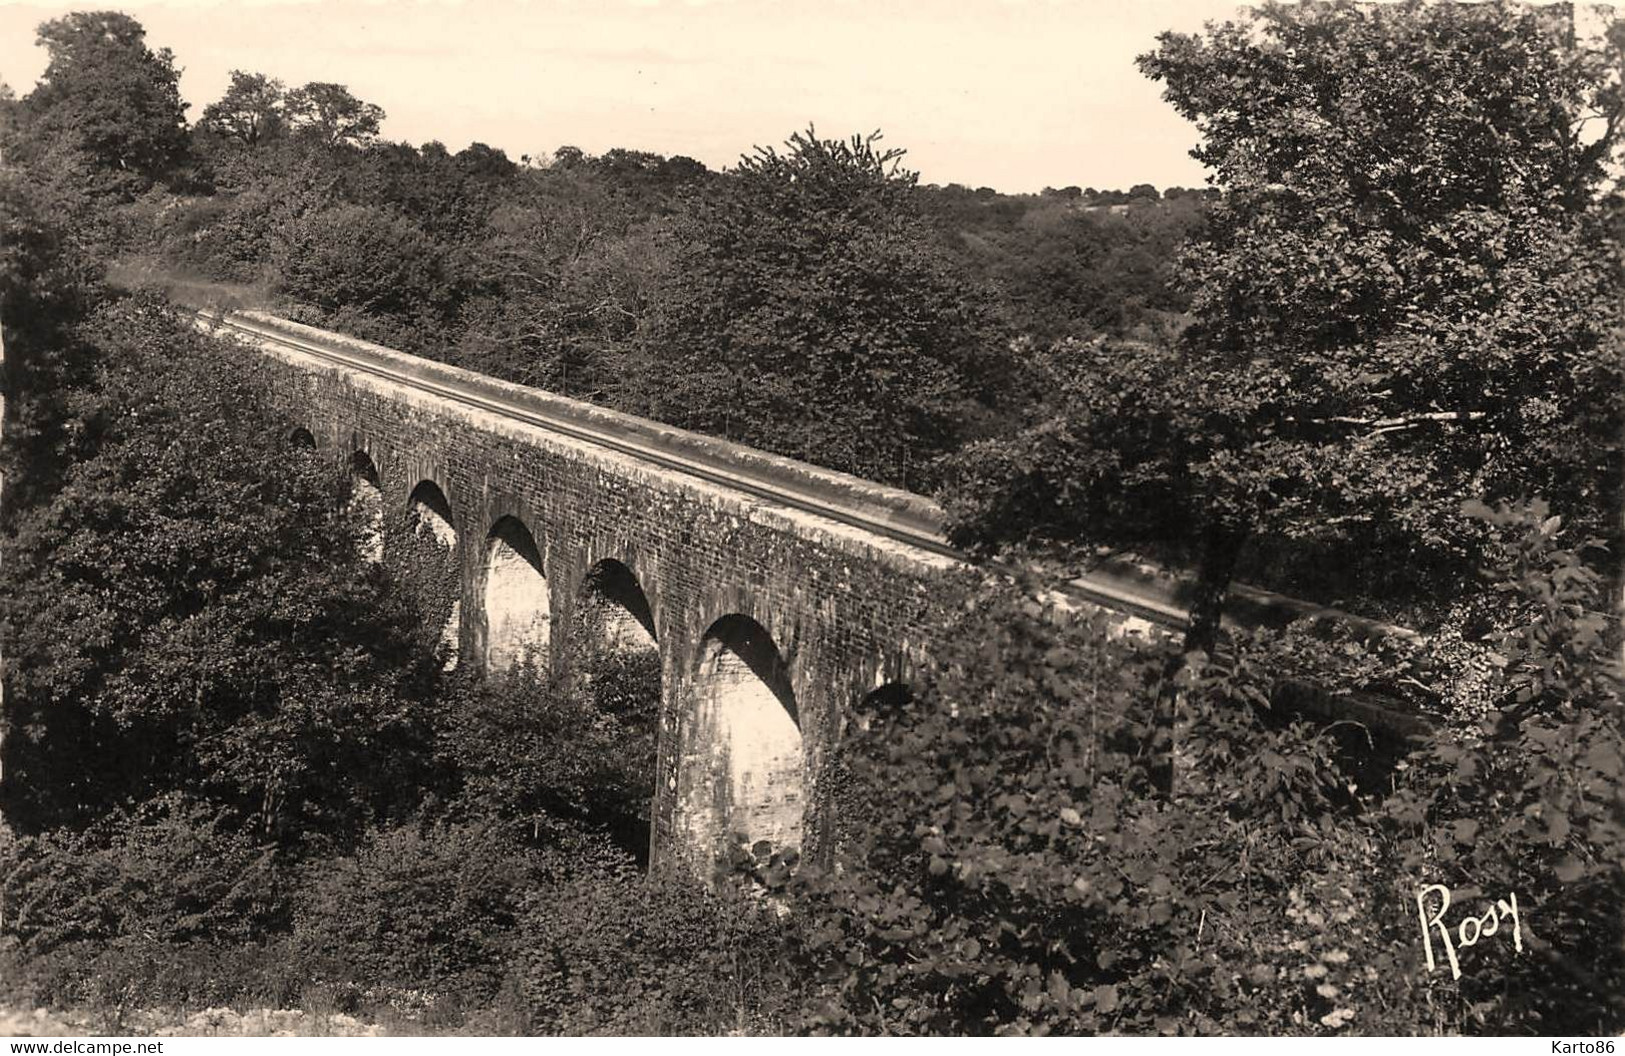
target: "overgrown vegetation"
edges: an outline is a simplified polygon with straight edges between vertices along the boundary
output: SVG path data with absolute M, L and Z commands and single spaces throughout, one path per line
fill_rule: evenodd
M 1509 5 L 1414 4 L 1372 10 L 1345 4 L 1272 9 L 1197 36 L 1166 34 L 1140 64 L 1203 134 L 1197 153 L 1222 191 L 1179 264 L 1193 297 L 1193 324 L 1164 348 L 1065 341 L 1032 362 L 1039 378 L 1024 430 L 965 451 L 953 495 L 961 537 L 977 545 L 1031 541 L 1159 545 L 1185 557 L 1203 576 L 1193 646 L 1210 647 L 1227 584 L 1243 563 L 1312 595 L 1430 622 L 1429 599 L 1466 593 L 1487 536 L 1460 508 L 1464 500 L 1510 501 L 1539 494 L 1618 551 L 1622 295 L 1618 244 L 1608 237 L 1622 209 L 1607 172 L 1616 121 L 1596 139 L 1597 115 L 1619 114 L 1618 50 L 1575 48 L 1548 11 Z
M 246 73 L 187 130 L 172 62 L 126 15 L 78 14 L 44 25 L 48 80 L 0 113 L 9 170 L 0 173 L 0 299 L 8 378 L 0 613 L 6 663 L 0 886 L 0 995 L 89 1009 L 112 1031 L 142 1008 L 291 1007 L 358 1014 L 404 1031 L 583 1033 L 1617 1033 L 1625 1022 L 1625 703 L 1619 664 L 1620 211 L 1605 176 L 1622 106 L 1618 32 L 1593 51 L 1518 6 L 1277 7 L 1195 37 L 1168 36 L 1141 62 L 1202 131 L 1212 193 L 1055 191 L 1029 198 L 921 186 L 876 139 L 801 136 L 717 174 L 687 159 L 559 149 L 548 163 L 379 142 L 380 110 L 331 83 L 292 88 Z M 742 855 L 730 885 L 646 874 L 660 676 L 658 653 L 606 644 L 602 614 L 587 604 L 555 678 L 445 670 L 443 589 L 368 560 L 338 467 L 291 440 L 247 369 L 153 296 L 113 292 L 101 277 L 111 256 L 271 291 L 312 318 L 473 367 L 912 487 L 944 484 L 964 542 L 1007 558 L 1145 542 L 1200 563 L 1205 584 L 1185 646 L 1112 637 L 1096 618 L 1056 611 L 1035 572 L 977 598 L 907 693 L 876 698 L 838 749 L 841 833 L 827 861 Z M 1416 617 L 1443 632 L 1422 645 L 1318 626 L 1217 635 L 1227 580 L 1248 568 L 1367 610 Z M 1380 689 L 1449 713 L 1430 737 L 1385 745 L 1357 723 L 1316 724 L 1282 706 L 1284 686 L 1307 682 L 1335 698 Z M 1429 886 L 1451 891 L 1450 924 L 1477 916 L 1479 943 L 1427 924 Z
M 1599 583 L 1544 510 L 1480 510 L 1496 538 L 1497 580 L 1517 617 L 1497 642 L 1507 665 L 1487 694 L 1490 714 L 1468 734 L 1449 729 L 1415 748 L 1397 771 L 1364 780 L 1330 731 L 1271 708 L 1271 683 L 1293 661 L 1270 635 L 1210 660 L 1193 653 L 1179 672 L 1176 794 L 1158 794 L 1154 706 L 1168 661 L 1158 650 L 1108 642 L 1102 625 L 1066 622 L 1023 591 L 990 598 L 965 619 L 959 655 L 946 657 L 906 704 L 874 714 L 846 749 L 855 800 L 873 805 L 844 869 L 788 881 L 797 908 L 793 955 L 826 996 L 807 1025 L 837 1033 L 1488 1033 L 1616 1032 L 1624 1021 L 1625 933 L 1615 908 L 1625 894 L 1625 729 L 1612 621 L 1599 613 Z M 1452 890 L 1451 926 L 1515 894 L 1522 911 L 1520 953 L 1507 929 L 1459 953 L 1462 975 L 1453 979 L 1435 931 L 1436 970 L 1425 968 L 1417 892 L 1436 882 Z

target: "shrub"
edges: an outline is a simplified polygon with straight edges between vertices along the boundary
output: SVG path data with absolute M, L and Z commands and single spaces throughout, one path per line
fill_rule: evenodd
M 1625 881 L 1625 688 L 1620 681 L 1618 621 L 1609 616 L 1603 578 L 1585 560 L 1595 540 L 1570 548 L 1562 539 L 1562 520 L 1538 502 L 1521 506 L 1470 504 L 1469 510 L 1493 529 L 1497 588 L 1516 619 L 1493 637 L 1508 688 L 1477 729 L 1464 736 L 1438 737 L 1413 758 L 1407 777 L 1376 817 L 1388 853 L 1386 869 L 1446 884 L 1458 905 L 1491 902 L 1515 893 L 1524 909 L 1523 939 L 1529 954 L 1488 969 L 1469 963 L 1459 981 L 1446 979 L 1427 996 L 1476 1030 L 1617 1034 L 1625 1020 Z
M 401 827 L 372 831 L 352 856 L 308 862 L 296 910 L 294 941 L 297 956 L 322 980 L 365 988 L 382 987 L 427 991 L 460 1006 L 486 1001 L 496 994 L 515 949 L 516 925 L 524 897 L 536 881 L 535 854 L 514 848 L 513 841 L 496 825 L 475 823 Z
M 585 688 L 539 678 L 532 671 L 522 670 L 487 680 L 460 677 L 448 681 L 438 698 L 438 752 L 445 770 L 454 776 L 451 809 L 456 816 L 507 822 L 539 844 L 584 827 L 617 833 L 630 843 L 647 840 L 647 830 L 634 823 L 647 815 L 653 776 L 653 752 L 643 750 L 638 726 L 599 705 L 616 703 L 606 697 L 612 688 L 629 686 L 624 678 Z M 631 853 L 643 853 L 647 846 L 626 846 Z
M 535 1032 L 552 1034 L 697 1035 L 777 1033 L 794 990 L 781 960 L 782 944 L 778 915 L 769 907 L 728 890 L 713 892 L 679 876 L 648 877 L 638 873 L 628 858 L 600 858 L 596 861 L 572 861 L 552 873 L 528 903 L 522 923 L 521 990 Z
M 159 254 L 169 267 L 219 280 L 250 283 L 263 278 L 278 229 L 296 219 L 287 213 L 287 204 L 266 191 L 254 190 L 231 196 L 214 196 L 178 201 L 154 218 L 158 223 Z
M 113 1035 L 134 1033 L 129 1022 L 132 1013 L 160 1008 L 218 1008 L 222 1006 L 284 1008 L 300 1005 L 306 996 L 306 983 L 290 955 L 285 938 L 259 943 L 161 942 L 142 934 L 131 934 L 104 941 L 76 941 L 38 955 L 25 955 L 13 945 L 0 944 L 0 995 L 16 1002 L 84 1009 L 100 1020 L 100 1029 Z
M 8 990 L 33 1002 L 89 1006 L 118 1021 L 137 1004 L 216 1005 L 249 998 L 278 1004 L 298 997 L 298 979 L 289 973 L 287 956 L 274 951 L 290 918 L 291 867 L 276 850 L 250 839 L 241 819 L 217 807 L 175 794 L 149 802 L 130 812 L 116 811 L 85 830 L 60 829 L 0 844 L 0 903 L 5 909 L 6 934 L 0 942 L 0 976 Z
M 1504 532 L 1501 586 L 1525 621 L 1500 635 L 1502 696 L 1476 735 L 1448 726 L 1401 765 L 1389 790 L 1356 788 L 1329 730 L 1272 713 L 1272 680 L 1302 661 L 1303 640 L 1258 638 L 1213 661 L 1192 656 L 1177 677 L 1176 793 L 1161 796 L 1154 781 L 1152 701 L 1168 698 L 1159 651 L 1112 643 L 1092 619 L 1069 624 L 1024 595 L 1005 591 L 980 604 L 909 699 L 869 718 L 845 749 L 844 768 L 870 815 L 865 831 L 847 837 L 836 870 L 804 869 L 784 884 L 795 905 L 791 948 L 796 966 L 818 980 L 822 998 L 805 1006 L 804 1030 L 847 1033 L 1267 1033 L 1616 1032 L 1625 1020 L 1625 950 L 1617 908 L 1625 898 L 1625 793 L 1616 627 L 1600 610 L 1599 577 L 1556 541 L 1560 522 L 1535 509 L 1481 511 Z M 1474 950 L 1462 978 L 1423 969 L 1416 896 L 1429 884 L 1446 883 L 1462 912 L 1517 894 L 1527 954 L 1517 955 L 1508 936 Z M 1352 675 L 1369 677 L 1375 653 L 1349 656 Z
M 432 687 L 434 661 L 418 644 L 419 618 L 410 603 L 359 551 L 359 532 L 338 507 L 332 470 L 313 454 L 284 439 L 288 427 L 264 405 L 254 371 L 150 299 L 130 298 L 104 307 L 84 330 L 98 354 L 96 380 L 65 395 L 72 458 L 60 489 L 10 522 L 0 595 L 8 662 L 5 710 L 8 819 L 25 831 L 67 822 L 81 824 L 119 803 L 178 790 L 234 806 L 292 844 L 332 839 L 343 846 L 379 817 L 413 810 L 428 769 L 430 742 L 424 698 Z
M 453 293 L 446 277 L 443 248 L 414 224 L 391 211 L 365 206 L 341 206 L 311 215 L 291 225 L 275 255 L 280 287 L 288 296 L 327 311 L 348 308 L 360 312 L 410 319 L 420 316 L 438 317 L 451 308 Z
M 110 941 L 138 936 L 162 944 L 255 942 L 287 925 L 289 870 L 275 849 L 249 838 L 241 818 L 217 807 L 177 794 L 155 799 L 130 812 L 115 811 L 85 830 L 58 829 L 40 835 L 20 837 L 6 847 L 0 870 L 7 928 L 27 954 L 41 954 L 72 943 Z
M 868 831 L 852 838 L 838 870 L 805 870 L 793 883 L 796 961 L 822 982 L 824 1004 L 808 1008 L 804 1028 L 819 1032 L 908 1034 L 1069 1033 L 1183 1033 L 1247 1028 L 1262 1021 L 1260 986 L 1235 973 L 1235 966 L 1264 967 L 1266 946 L 1280 930 L 1279 906 L 1337 851 L 1322 844 L 1323 820 L 1341 813 L 1331 739 L 1302 723 L 1268 726 L 1243 699 L 1256 690 L 1238 681 L 1222 697 L 1194 670 L 1185 675 L 1177 799 L 1158 795 L 1153 705 L 1167 661 L 1158 649 L 1111 642 L 1097 619 L 1071 623 L 1012 593 L 983 602 L 954 637 L 969 644 L 917 685 L 913 698 L 875 715 L 855 738 L 845 763 L 860 798 L 872 803 Z

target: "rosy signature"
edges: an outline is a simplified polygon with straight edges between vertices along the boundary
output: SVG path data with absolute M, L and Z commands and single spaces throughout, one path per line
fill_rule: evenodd
M 1427 967 L 1430 972 L 1436 968 L 1432 931 L 1436 928 L 1449 963 L 1453 979 L 1462 977 L 1456 950 L 1475 945 L 1482 939 L 1495 935 L 1503 922 L 1510 920 L 1514 951 L 1522 952 L 1521 925 L 1516 894 L 1498 900 L 1481 915 L 1463 917 L 1454 930 L 1445 924 L 1444 919 L 1451 902 L 1451 894 L 1447 886 L 1435 884 L 1420 889 L 1416 897 L 1417 909 L 1423 935 Z M 1439 895 L 1437 908 L 1429 915 L 1429 895 Z

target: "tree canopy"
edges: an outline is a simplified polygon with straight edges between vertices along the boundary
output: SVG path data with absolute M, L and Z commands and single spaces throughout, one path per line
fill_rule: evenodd
M 189 155 L 185 103 L 180 100 L 174 56 L 167 48 L 154 51 L 146 45 L 144 28 L 127 14 L 104 12 L 76 12 L 40 25 L 37 42 L 49 52 L 48 66 L 37 87 L 26 98 L 25 107 L 36 152 L 53 145 L 76 152 L 91 164 L 96 182 L 124 194 L 137 193 L 176 170 Z
M 197 125 L 197 131 L 216 135 L 247 147 L 253 147 L 286 131 L 285 103 L 287 91 L 281 82 L 263 74 L 232 70 L 230 84 L 222 98 L 206 107 Z
M 427 765 L 426 717 L 407 706 L 428 692 L 431 655 L 420 643 L 416 614 L 394 587 L 360 556 L 355 530 L 341 515 L 331 470 L 291 441 L 266 443 L 286 429 L 260 401 L 251 372 L 156 305 L 137 300 L 108 304 L 87 325 L 86 343 L 98 351 L 95 378 L 64 401 L 73 456 L 58 490 L 13 518 L 4 564 L 7 588 L 0 614 L 7 644 L 7 815 L 28 828 L 86 820 L 122 801 L 180 789 L 198 791 L 260 820 L 264 833 L 348 830 L 387 809 L 411 768 Z
M 1603 164 L 1617 145 L 1619 37 L 1596 48 L 1574 43 L 1548 12 L 1506 5 L 1273 5 L 1197 35 L 1165 34 L 1140 64 L 1203 135 L 1196 151 L 1222 192 L 1181 266 L 1193 290 L 1192 323 L 1176 350 L 1091 346 L 1061 350 L 1041 364 L 1056 395 L 1015 441 L 968 452 L 958 503 L 961 536 L 985 543 L 1039 537 L 1141 542 L 1159 537 L 1195 550 L 1207 572 L 1206 630 L 1247 537 L 1339 548 L 1342 554 L 1402 554 L 1417 583 L 1461 576 L 1480 530 L 1459 512 L 1463 499 L 1541 494 L 1601 533 L 1614 530 L 1617 483 L 1620 269 L 1609 245 Z
M 288 121 L 296 134 L 309 136 L 321 145 L 332 148 L 344 145 L 360 146 L 372 141 L 378 135 L 380 124 L 386 115 L 381 107 L 358 99 L 343 85 L 326 82 L 312 82 L 287 93 L 284 105 Z
M 880 149 L 877 136 L 823 141 L 811 130 L 792 136 L 785 154 L 768 148 L 742 160 L 730 179 L 691 201 L 675 237 L 678 262 L 649 336 L 648 414 L 682 425 L 714 432 L 761 447 L 891 483 L 920 483 L 924 461 L 955 446 L 974 407 L 990 394 L 992 368 L 985 300 L 958 276 L 916 207 L 915 174 L 900 167 L 901 151 Z

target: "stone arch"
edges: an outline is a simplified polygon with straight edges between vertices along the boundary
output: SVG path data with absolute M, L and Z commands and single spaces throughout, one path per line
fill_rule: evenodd
M 751 618 L 736 614 L 720 618 L 704 635 L 692 673 L 676 799 L 677 831 L 698 866 L 720 859 L 742 837 L 747 848 L 765 840 L 777 851 L 800 850 L 803 833 L 805 761 L 796 702 L 787 666 L 768 631 Z
M 656 632 L 652 607 L 636 575 L 629 566 L 615 559 L 604 559 L 593 565 L 584 578 L 578 602 L 577 622 L 587 631 L 594 634 L 611 649 L 618 652 L 639 652 L 656 648 Z
M 309 429 L 302 427 L 297 427 L 289 432 L 287 439 L 293 446 L 308 449 L 315 449 L 317 445 L 315 438 Z
M 457 555 L 458 536 L 454 525 L 452 508 L 444 492 L 435 481 L 425 479 L 415 486 L 409 498 L 410 538 L 407 545 L 423 565 L 424 607 L 437 615 L 444 612 L 440 636 L 440 647 L 445 670 L 453 670 L 458 664 L 461 626 L 461 607 Z
M 356 451 L 351 456 L 349 464 L 349 495 L 347 509 L 352 519 L 356 521 L 360 535 L 360 549 L 363 559 L 372 563 L 382 562 L 384 554 L 384 525 L 383 494 L 378 471 L 370 457 L 364 451 Z
M 857 846 L 856 837 L 881 821 L 875 808 L 885 790 L 870 788 L 863 769 L 854 767 L 852 738 L 867 732 L 878 719 L 894 716 L 913 700 L 910 687 L 906 682 L 894 681 L 881 684 L 857 700 L 843 725 L 842 735 L 823 760 L 818 781 L 820 791 L 817 824 L 820 852 L 833 858 L 848 855 Z
M 487 672 L 504 672 L 528 663 L 545 672 L 550 665 L 551 613 L 549 590 L 539 549 L 528 528 L 517 517 L 507 516 L 497 521 L 488 534 L 482 580 L 483 615 L 485 628 L 484 661 Z
M 457 533 L 453 523 L 453 512 L 447 496 L 435 481 L 426 479 L 418 483 L 410 495 L 409 505 L 413 514 L 415 530 L 420 534 L 425 534 L 445 550 L 455 550 L 457 543 Z
M 616 760 L 625 794 L 600 799 L 601 820 L 619 844 L 635 854 L 644 866 L 652 852 L 652 822 L 657 781 L 659 729 L 664 678 L 652 607 L 635 573 L 627 564 L 607 558 L 589 568 L 573 601 L 568 621 L 561 622 L 559 660 L 576 690 L 592 702 L 605 722 L 612 725 L 617 746 Z

